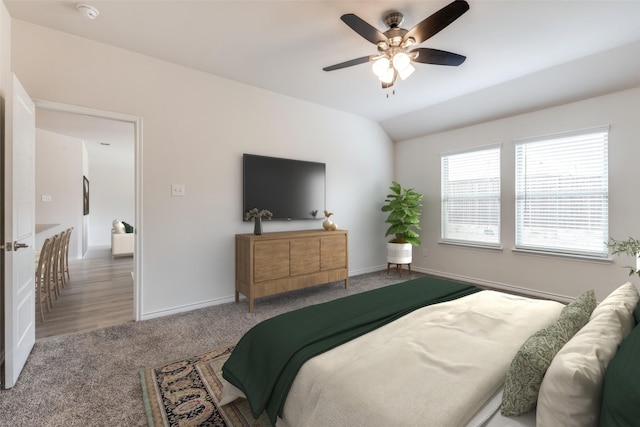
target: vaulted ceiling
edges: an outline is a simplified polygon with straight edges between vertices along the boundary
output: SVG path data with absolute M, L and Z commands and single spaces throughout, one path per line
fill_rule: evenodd
M 383 18 L 388 11 L 401 11 L 405 18 L 402 27 L 408 29 L 448 4 L 448 0 L 410 1 L 268 1 L 196 1 L 85 1 L 97 8 L 101 14 L 93 21 L 77 12 L 75 1 L 4 1 L 12 17 L 161 59 L 250 85 L 379 121 L 394 141 L 581 99 L 617 90 L 640 86 L 640 1 L 550 0 L 469 0 L 470 10 L 420 46 L 456 52 L 468 58 L 460 67 L 417 64 L 415 73 L 406 80 L 397 82 L 391 90 L 383 90 L 367 63 L 326 73 L 322 67 L 376 53 L 376 46 L 361 37 L 339 19 L 342 14 L 353 13 L 380 30 L 386 31 Z

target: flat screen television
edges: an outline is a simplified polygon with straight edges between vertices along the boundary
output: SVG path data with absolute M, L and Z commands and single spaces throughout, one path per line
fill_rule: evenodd
M 325 208 L 325 164 L 321 163 L 248 154 L 243 154 L 243 214 L 249 210 L 255 208 L 269 210 L 273 215 L 272 220 L 293 220 L 320 219 L 324 217 L 323 212 Z

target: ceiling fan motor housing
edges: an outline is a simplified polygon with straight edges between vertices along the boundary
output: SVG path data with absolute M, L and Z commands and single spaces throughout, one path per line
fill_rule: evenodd
M 393 47 L 400 45 L 403 40 L 404 36 L 408 31 L 404 29 L 400 28 L 392 28 L 384 33 L 388 40 L 388 44 Z
M 400 27 L 400 24 L 401 26 L 404 19 L 404 18 L 403 14 L 399 12 L 391 12 L 385 16 L 384 21 L 385 25 L 390 28 L 396 28 Z

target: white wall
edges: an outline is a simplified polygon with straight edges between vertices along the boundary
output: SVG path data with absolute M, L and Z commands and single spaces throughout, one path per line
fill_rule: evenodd
M 294 99 L 14 19 L 12 23 L 13 68 L 32 98 L 143 117 L 142 178 L 142 222 L 137 225 L 142 245 L 142 311 L 146 318 L 230 300 L 234 289 L 234 234 L 251 232 L 251 225 L 242 222 L 242 152 L 290 158 L 327 163 L 327 208 L 336 214 L 332 218 L 343 228 L 349 230 L 349 265 L 351 274 L 380 269 L 385 260 L 384 217 L 379 210 L 393 175 L 393 144 L 376 122 Z M 321 221 L 295 221 L 291 222 L 265 222 L 265 231 L 313 228 L 321 227 Z M 186 197 L 170 197 L 171 183 L 186 185 Z
M 403 185 L 414 187 L 425 194 L 421 236 L 423 248 L 414 249 L 414 265 L 416 269 L 500 285 L 510 285 L 541 292 L 573 297 L 588 289 L 594 289 L 600 299 L 629 279 L 625 265 L 633 265 L 631 259 L 615 258 L 613 264 L 556 257 L 519 254 L 512 252 L 515 243 L 515 207 L 514 184 L 515 176 L 513 139 L 536 136 L 609 124 L 609 227 L 611 236 L 619 240 L 640 236 L 640 198 L 637 194 L 637 184 L 640 180 L 638 162 L 640 158 L 640 122 L 638 115 L 640 108 L 640 88 L 638 88 L 561 106 L 397 143 L 395 159 L 398 179 Z M 440 244 L 440 156 L 442 152 L 497 143 L 502 143 L 501 160 L 501 222 L 502 251 L 483 250 Z M 423 249 L 427 249 L 427 257 L 422 257 Z
M 112 223 L 114 219 L 119 219 L 136 227 L 134 215 L 134 192 L 135 188 L 134 175 L 134 162 L 135 158 L 133 125 L 131 123 L 131 137 L 129 142 L 125 144 L 113 144 L 109 146 L 100 146 L 98 141 L 85 142 L 86 145 L 94 145 L 88 151 L 88 161 L 90 172 L 90 197 L 88 246 L 110 246 Z
M 44 239 L 71 226 L 74 227 L 70 248 L 70 256 L 74 259 L 82 258 L 89 246 L 110 246 L 110 232 L 113 220 L 119 218 L 133 225 L 134 213 L 134 146 L 133 125 L 131 125 L 131 137 L 129 143 L 110 146 L 101 146 L 95 141 L 90 142 L 40 129 L 36 129 L 36 212 L 35 219 L 37 224 L 59 224 L 36 235 L 36 246 L 41 247 Z M 82 200 L 82 176 L 88 177 L 90 184 L 90 212 L 88 216 L 83 216 Z M 51 202 L 42 202 L 42 195 L 48 195 L 52 198 Z M 95 145 L 91 150 L 87 150 L 86 143 Z
M 35 189 L 35 224 L 59 224 L 36 235 L 36 247 L 41 249 L 44 239 L 70 227 L 74 228 L 71 237 L 69 251 L 69 258 L 74 259 L 82 258 L 83 223 L 82 204 L 82 183 L 83 175 L 82 152 L 82 140 L 39 129 L 36 129 L 35 138 L 36 142 L 35 155 L 36 166 Z M 51 201 L 42 201 L 42 195 L 51 196 Z

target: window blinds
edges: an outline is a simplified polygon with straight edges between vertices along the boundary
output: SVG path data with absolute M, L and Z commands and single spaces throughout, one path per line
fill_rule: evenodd
M 609 255 L 606 245 L 608 238 L 608 127 L 603 127 L 548 137 L 515 141 L 516 171 L 516 248 L 523 249 L 602 257 Z
M 441 240 L 447 242 L 456 242 L 496 247 L 500 245 L 500 145 L 454 154 L 442 154 L 441 159 L 441 209 L 442 221 Z

